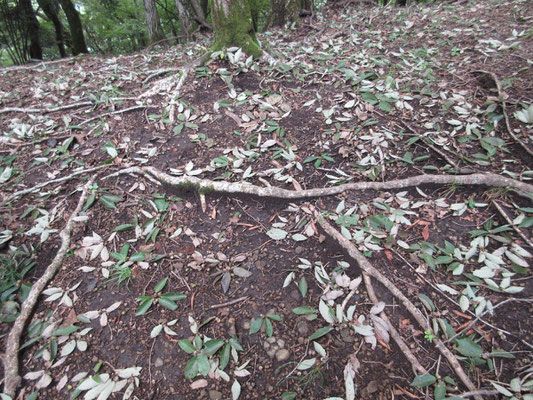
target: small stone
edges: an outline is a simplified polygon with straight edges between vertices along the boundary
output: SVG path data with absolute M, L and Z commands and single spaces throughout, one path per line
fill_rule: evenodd
M 297 323 L 297 329 L 300 335 L 305 336 L 307 336 L 309 332 L 309 328 L 307 322 L 302 320 Z
M 244 322 L 243 323 L 243 327 L 245 330 L 249 330 L 250 328 L 250 321 L 246 321 Z
M 164 363 L 162 359 L 158 357 L 155 361 L 154 364 L 155 367 L 157 368 L 162 367 Z
M 301 254 L 306 250 L 301 246 L 297 246 L 295 250 L 296 254 Z
M 216 390 L 209 390 L 209 399 L 212 400 L 221 400 L 223 395 L 222 394 L 222 393 Z
M 377 381 L 374 380 L 369 383 L 365 389 L 366 389 L 366 393 L 369 394 L 375 393 L 379 389 L 379 385 Z
M 271 358 L 273 358 L 275 355 L 277 351 L 277 350 L 275 347 L 267 351 L 268 356 Z
M 275 355 L 277 361 L 280 362 L 287 360 L 289 358 L 290 354 L 289 350 L 285 349 L 281 349 L 277 351 Z
M 280 348 L 284 348 L 285 346 L 285 342 L 284 340 L 280 338 L 280 339 L 277 340 L 278 347 Z
M 270 343 L 268 344 L 273 344 L 275 343 L 277 339 L 274 337 L 270 337 L 266 339 L 266 342 Z

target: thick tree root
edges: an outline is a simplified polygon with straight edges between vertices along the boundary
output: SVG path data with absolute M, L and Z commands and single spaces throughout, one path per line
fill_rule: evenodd
M 214 181 L 207 179 L 202 179 L 191 176 L 183 176 L 177 177 L 169 175 L 152 167 L 131 167 L 116 172 L 106 177 L 107 178 L 124 174 L 148 174 L 162 182 L 177 186 L 194 187 L 200 192 L 206 192 L 210 191 L 226 193 L 246 194 L 266 197 L 288 199 L 300 199 L 330 196 L 350 191 L 402 189 L 427 184 L 487 185 L 485 186 L 507 187 L 533 200 L 533 185 L 513 179 L 490 173 L 480 173 L 468 175 L 420 175 L 408 178 L 379 182 L 358 182 L 329 187 L 295 191 L 276 187 L 262 187 L 243 182 L 236 182 Z
M 316 211 L 315 216 L 319 224 L 329 236 L 343 248 L 347 251 L 348 255 L 356 261 L 364 273 L 375 279 L 388 289 L 404 306 L 418 323 L 424 331 L 432 329 L 422 313 L 395 285 L 370 263 L 364 255 L 356 248 L 354 244 L 347 239 L 333 227 Z M 433 342 L 442 355 L 446 358 L 457 375 L 468 389 L 474 393 L 477 389 L 463 369 L 455 356 L 442 342 L 439 338 L 435 338 Z M 481 396 L 476 396 L 476 399 L 482 400 Z
M 88 196 L 89 188 L 93 183 L 92 179 L 85 184 L 77 205 L 63 229 L 59 235 L 61 239 L 61 245 L 56 255 L 41 277 L 33 286 L 27 298 L 22 304 L 21 311 L 14 323 L 10 331 L 7 341 L 5 354 L 3 359 L 4 371 L 4 393 L 14 399 L 18 388 L 22 380 L 19 373 L 19 362 L 18 355 L 20 344 L 20 339 L 27 321 L 32 313 L 40 294 L 59 269 L 70 247 L 71 235 L 75 224 L 75 220 L 82 208 Z

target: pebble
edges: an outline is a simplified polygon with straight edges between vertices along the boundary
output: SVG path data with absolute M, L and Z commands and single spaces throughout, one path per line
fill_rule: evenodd
M 222 399 L 222 393 L 216 390 L 209 390 L 209 399 L 212 400 L 218 400 Z
M 275 354 L 276 360 L 280 362 L 283 361 L 287 360 L 289 358 L 290 354 L 289 350 L 285 349 L 279 349 Z
M 297 329 L 300 335 L 305 336 L 307 336 L 309 332 L 309 328 L 307 322 L 305 321 L 299 321 L 297 324 Z
M 155 360 L 154 365 L 157 368 L 162 367 L 164 363 L 162 359 L 159 357 Z

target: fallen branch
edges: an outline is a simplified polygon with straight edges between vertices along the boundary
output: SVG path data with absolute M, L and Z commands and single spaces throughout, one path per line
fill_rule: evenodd
M 29 108 L 7 107 L 0 110 L 0 114 L 5 113 L 11 112 L 28 113 L 40 113 L 44 114 L 51 113 L 59 111 L 62 111 L 94 105 L 92 102 L 83 102 L 77 103 L 56 107 L 50 108 Z
M 413 370 L 416 375 L 421 374 L 427 374 L 428 372 L 420 363 L 416 357 L 411 351 L 402 338 L 399 333 L 390 321 L 388 317 L 384 311 L 382 311 L 379 316 L 388 324 L 388 328 L 391 336 L 410 363 L 411 363 Z M 363 276 L 368 295 L 371 301 L 375 304 L 379 303 L 379 300 L 376 295 L 370 278 L 369 274 L 363 271 Z
M 4 393 L 13 398 L 22 380 L 19 373 L 19 364 L 18 355 L 21 336 L 27 321 L 32 313 L 40 294 L 59 269 L 70 247 L 71 235 L 75 224 L 75 220 L 82 208 L 87 198 L 89 188 L 93 182 L 93 178 L 85 184 L 77 205 L 63 229 L 59 235 L 61 239 L 61 245 L 56 255 L 43 274 L 33 286 L 25 301 L 22 303 L 21 310 L 10 331 L 7 341 L 5 354 L 3 359 L 4 371 Z
M 349 183 L 331 187 L 301 190 L 297 191 L 275 187 L 262 187 L 244 182 L 213 181 L 208 179 L 202 179 L 192 176 L 171 176 L 152 167 L 130 167 L 116 172 L 105 177 L 105 179 L 125 174 L 148 174 L 162 182 L 177 186 L 194 187 L 200 192 L 207 192 L 211 191 L 225 193 L 247 194 L 255 196 L 288 199 L 302 199 L 316 197 L 322 197 L 340 194 L 348 191 L 401 189 L 426 184 L 448 184 L 471 185 L 502 186 L 507 187 L 533 200 L 533 185 L 513 179 L 490 173 L 480 173 L 468 175 L 420 175 L 403 179 L 399 179 L 382 182 L 361 182 Z
M 400 301 L 422 328 L 424 331 L 431 330 L 430 325 L 422 313 L 393 283 L 371 264 L 363 254 L 356 248 L 352 242 L 347 239 L 324 219 L 319 213 L 315 211 L 315 216 L 319 224 L 329 236 L 343 248 L 347 251 L 348 255 L 357 262 L 362 271 L 379 282 L 395 296 Z M 463 369 L 454 354 L 444 345 L 440 339 L 436 337 L 433 342 L 442 355 L 446 358 L 457 375 L 465 385 L 469 391 L 476 391 L 477 389 Z M 478 400 L 482 400 L 481 396 L 474 396 Z
M 236 304 L 243 301 L 248 300 L 248 296 L 244 296 L 230 301 L 218 304 L 212 305 L 208 308 L 212 309 L 215 309 L 224 307 Z
M 35 192 L 44 187 L 51 184 L 66 181 L 71 179 L 77 176 L 96 171 L 103 168 L 107 168 L 107 165 L 103 165 L 92 168 L 78 171 L 71 174 L 67 176 L 55 179 L 50 180 L 37 185 L 31 188 L 23 190 L 16 192 L 0 203 L 0 205 L 6 204 L 20 196 Z
M 516 136 L 512 129 L 507 112 L 506 105 L 506 101 L 503 90 L 502 91 L 501 83 L 496 74 L 492 72 L 483 70 L 473 71 L 475 72 L 485 74 L 489 76 L 494 82 L 496 86 L 498 94 L 498 99 L 501 105 L 506 127 L 508 133 L 516 143 L 520 145 L 527 153 L 533 156 L 533 150 L 532 150 Z

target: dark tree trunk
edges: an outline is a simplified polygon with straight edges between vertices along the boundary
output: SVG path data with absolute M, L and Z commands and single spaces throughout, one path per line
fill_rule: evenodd
M 60 55 L 63 58 L 67 56 L 65 49 L 64 42 L 64 28 L 59 17 L 59 11 L 57 2 L 54 0 L 37 0 L 39 5 L 47 17 L 51 20 L 54 25 L 56 37 L 56 41 Z
M 83 29 L 80 17 L 76 9 L 71 0 L 58 0 L 67 18 L 69 24 L 69 28 L 71 33 L 72 47 L 72 52 L 74 56 L 75 56 L 81 53 L 87 53 L 89 52 L 87 48 L 84 36 Z
M 287 23 L 299 23 L 299 16 L 300 6 L 303 1 L 295 0 L 272 0 L 271 4 L 272 20 L 272 25 L 277 26 L 283 26 Z
M 35 59 L 42 59 L 42 49 L 40 43 L 40 39 L 39 32 L 40 26 L 35 14 L 35 12 L 32 5 L 31 0 L 19 0 L 19 5 L 21 13 L 21 16 L 24 22 L 26 28 L 27 36 L 30 42 L 29 48 L 29 52 L 30 58 Z
M 151 43 L 159 41 L 164 39 L 164 34 L 162 29 L 158 12 L 156 6 L 155 0 L 143 0 L 144 9 L 147 26 L 148 36 Z

